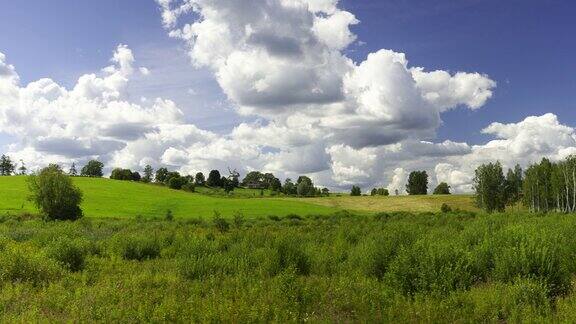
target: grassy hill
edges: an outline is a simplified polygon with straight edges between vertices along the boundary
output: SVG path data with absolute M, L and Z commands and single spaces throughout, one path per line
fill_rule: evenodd
M 176 217 L 186 218 L 212 216 L 215 210 L 226 216 L 233 216 L 237 211 L 248 217 L 255 217 L 272 215 L 283 216 L 289 214 L 307 215 L 332 213 L 337 210 L 347 210 L 362 213 L 405 211 L 412 212 L 438 212 L 443 202 L 455 209 L 477 211 L 473 201 L 473 196 L 463 195 L 435 196 L 374 196 L 352 197 L 345 194 L 327 197 L 307 198 L 272 197 L 271 192 L 264 190 L 261 197 L 261 190 L 238 189 L 231 195 L 225 197 L 222 191 L 199 187 L 197 193 L 171 190 L 163 186 L 105 179 L 77 177 L 73 180 L 81 189 L 84 194 L 84 201 L 82 207 L 86 216 L 93 217 L 134 217 L 139 215 L 149 217 L 162 217 L 169 208 Z M 0 213 L 15 214 L 25 212 L 36 212 L 35 208 L 26 198 L 28 194 L 26 178 L 21 176 L 0 177 Z
M 335 208 L 311 203 L 301 200 L 290 200 L 270 198 L 230 198 L 210 196 L 203 194 L 171 190 L 162 186 L 105 179 L 85 178 L 74 178 L 74 182 L 78 185 L 84 194 L 84 200 L 82 207 L 86 216 L 93 217 L 133 217 L 140 215 L 149 217 L 156 216 L 163 217 L 168 209 L 172 210 L 175 216 L 180 218 L 212 216 L 215 210 L 219 212 L 224 216 L 230 216 L 237 212 L 241 212 L 246 217 L 252 217 L 272 215 L 282 216 L 293 213 L 301 215 L 316 214 L 325 214 L 335 212 Z M 25 212 L 36 212 L 35 207 L 26 200 L 28 193 L 26 181 L 26 177 L 18 176 L 11 177 L 0 177 L 0 213 L 6 213 L 15 214 Z M 240 197 L 254 196 L 252 192 L 240 192 L 236 194 Z

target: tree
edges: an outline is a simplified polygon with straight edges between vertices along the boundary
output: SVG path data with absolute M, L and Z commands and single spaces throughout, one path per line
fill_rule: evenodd
M 324 188 L 321 189 L 321 194 L 324 196 L 328 197 L 330 194 L 330 193 L 329 189 L 324 187 Z
M 521 167 L 517 164 L 513 170 L 509 169 L 507 173 L 505 185 L 506 199 L 507 199 L 506 204 L 511 206 L 516 204 L 521 198 L 522 189 L 523 183 L 523 172 Z
M 198 172 L 195 176 L 195 181 L 196 185 L 203 186 L 205 185 L 205 177 L 203 173 L 202 172 Z
M 285 181 L 283 188 L 284 192 L 284 194 L 289 195 L 296 195 L 297 193 L 297 187 L 292 181 L 289 177 Z
M 303 197 L 309 197 L 314 195 L 315 194 L 314 185 L 312 181 L 309 177 L 305 176 L 300 176 L 297 181 L 296 187 L 297 195 Z
M 102 177 L 103 175 L 103 169 L 104 165 L 102 162 L 95 160 L 90 160 L 81 170 L 81 174 L 82 176 L 93 177 Z
M 142 181 L 146 183 L 150 183 L 152 181 L 154 174 L 154 170 L 151 165 L 146 165 L 143 172 L 144 172 L 144 176 L 142 177 Z
M 371 191 L 371 196 L 376 196 L 378 192 L 379 191 L 375 188 L 374 187 Z
M 377 194 L 380 195 L 385 196 L 389 196 L 390 194 L 388 189 L 384 188 L 380 188 L 377 190 Z
M 361 191 L 360 187 L 357 186 L 353 186 L 351 190 L 351 196 L 361 196 Z
M 186 178 L 182 177 L 178 174 L 179 175 L 173 175 L 168 179 L 167 184 L 170 189 L 180 190 L 183 186 L 187 184 L 187 182 Z
M 426 195 L 428 188 L 428 176 L 426 171 L 413 171 L 409 176 L 408 183 L 406 186 L 407 193 L 410 195 Z
M 15 170 L 15 166 L 9 156 L 3 154 L 0 158 L 0 176 L 9 176 L 13 174 Z
M 167 179 L 168 173 L 168 169 L 163 167 L 164 168 L 159 168 L 156 172 L 155 178 L 155 182 L 160 183 L 164 183 Z
M 225 186 L 224 182 L 222 185 L 225 189 L 226 185 L 233 186 L 231 187 L 234 188 L 239 187 L 240 182 L 239 181 L 240 174 L 238 173 L 236 169 L 232 170 L 231 171 L 229 167 L 228 172 L 229 170 L 229 175 L 228 179 L 230 182 L 230 184 L 226 184 Z
M 230 178 L 222 177 L 221 181 L 221 185 L 225 192 L 228 194 L 234 190 L 236 186 L 234 180 Z
M 63 173 L 60 167 L 51 164 L 49 167 L 42 169 L 38 175 L 33 175 L 28 178 L 28 184 L 31 194 L 30 198 L 41 211 L 47 220 L 76 220 L 83 216 L 80 206 L 82 199 L 82 193 L 79 188 L 73 185 L 71 178 Z
M 21 158 L 20 162 L 21 166 L 18 168 L 19 172 L 19 175 L 26 175 L 27 171 L 27 169 L 23 160 Z
M 263 180 L 264 186 L 268 189 L 272 191 L 280 191 L 282 186 L 281 181 L 277 178 L 271 173 L 267 173 L 263 175 Z
M 264 176 L 261 172 L 257 171 L 250 171 L 244 178 L 241 183 L 243 187 L 249 187 L 253 188 L 258 187 L 264 187 Z
M 450 189 L 451 188 L 446 182 L 442 182 L 434 189 L 433 194 L 436 195 L 449 195 L 451 194 Z
M 73 162 L 70 168 L 68 173 L 69 173 L 70 176 L 77 176 L 77 170 L 74 162 Z
M 474 185 L 476 192 L 476 200 L 477 206 L 483 209 L 489 213 L 496 211 L 503 212 L 505 209 L 506 202 L 505 191 L 505 179 L 503 173 L 501 164 L 499 162 L 495 163 L 484 164 L 477 168 L 475 172 Z
M 214 170 L 210 171 L 207 181 L 207 186 L 212 187 L 220 187 L 221 185 L 221 176 L 219 171 L 217 170 Z
M 547 159 L 542 159 L 540 163 L 529 166 L 525 174 L 523 189 L 524 205 L 528 207 L 534 212 L 548 212 L 555 208 L 562 210 L 561 203 L 559 203 L 558 194 L 561 191 L 569 192 L 567 196 L 570 196 L 570 192 L 575 188 L 571 182 L 576 180 L 574 167 L 570 165 L 570 157 L 565 164 L 554 165 Z M 558 179 L 560 165 L 564 166 L 564 170 L 559 173 L 563 177 Z M 572 174 L 568 172 L 571 168 Z M 567 205 L 571 205 L 570 200 Z
M 138 182 L 141 181 L 142 178 L 139 172 L 135 171 L 133 172 L 132 173 L 132 179 L 130 180 Z

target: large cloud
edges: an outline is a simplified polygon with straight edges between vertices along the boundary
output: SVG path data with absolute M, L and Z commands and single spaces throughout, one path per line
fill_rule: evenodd
M 436 130 L 441 125 L 440 112 L 460 106 L 478 109 L 491 97 L 495 82 L 482 74 L 459 72 L 453 74 L 443 71 L 426 72 L 423 68 L 409 66 L 404 54 L 386 50 L 370 54 L 365 61 L 357 64 L 343 54 L 343 50 L 355 41 L 356 37 L 350 30 L 350 26 L 359 22 L 352 13 L 339 9 L 336 1 L 290 0 L 250 0 L 246 1 L 224 0 L 215 1 L 199 0 L 167 1 L 158 1 L 163 11 L 164 22 L 172 36 L 184 40 L 194 65 L 211 67 L 223 90 L 236 105 L 240 113 L 256 115 L 273 121 L 278 126 L 298 127 L 312 125 L 323 132 L 327 141 L 333 144 L 343 143 L 357 148 L 390 144 L 406 139 L 433 138 Z M 183 14 L 192 12 L 194 18 Z
M 353 14 L 339 8 L 337 0 L 157 0 L 162 12 L 163 23 L 170 35 L 185 42 L 193 65 L 209 69 L 239 114 L 255 116 L 255 122 L 239 124 L 227 134 L 220 134 L 186 123 L 186 117 L 173 101 L 161 99 L 134 102 L 130 100 L 129 85 L 134 76 L 155 78 L 154 70 L 136 66 L 136 56 L 127 46 L 120 45 L 113 54 L 110 65 L 97 73 L 82 75 L 70 90 L 48 78 L 21 85 L 16 69 L 0 53 L 0 132 L 12 135 L 18 140 L 9 146 L 10 154 L 32 166 L 41 166 L 50 162 L 67 164 L 97 157 L 109 165 L 141 169 L 147 163 L 157 167 L 162 165 L 188 173 L 216 168 L 224 171 L 229 167 L 245 172 L 254 169 L 274 172 L 282 178 L 307 173 L 320 184 L 334 188 L 347 188 L 352 184 L 386 187 L 403 192 L 406 178 L 410 170 L 423 169 L 430 173 L 432 185 L 441 181 L 449 182 L 457 191 L 469 191 L 474 167 L 486 161 L 500 159 L 507 167 L 518 161 L 525 164 L 543 155 L 558 158 L 575 152 L 574 130 L 559 123 L 555 115 L 531 117 L 517 124 L 492 124 L 483 131 L 497 138 L 483 145 L 471 145 L 449 141 L 433 143 L 443 112 L 460 107 L 473 110 L 480 109 L 492 96 L 496 83 L 487 76 L 479 73 L 432 71 L 410 65 L 405 54 L 383 49 L 369 54 L 364 61 L 355 62 L 345 55 L 346 49 L 357 40 L 349 26 L 359 23 Z

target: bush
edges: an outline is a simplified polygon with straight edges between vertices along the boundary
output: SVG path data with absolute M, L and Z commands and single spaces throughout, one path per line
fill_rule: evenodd
M 230 225 L 227 220 L 223 218 L 219 212 L 215 211 L 214 210 L 213 223 L 219 232 L 224 233 L 228 231 L 230 227 Z
M 441 212 L 443 213 L 447 213 L 452 212 L 452 208 L 448 205 L 449 204 L 443 203 L 441 207 Z
M 141 235 L 134 234 L 122 235 L 121 233 L 116 236 L 116 243 L 121 257 L 126 260 L 135 260 L 140 261 L 158 258 L 160 256 L 161 248 L 159 240 L 155 237 L 151 236 L 148 234 L 139 234 Z
M 73 185 L 71 178 L 63 173 L 59 167 L 51 166 L 41 170 L 37 176 L 29 176 L 28 183 L 31 194 L 30 198 L 34 203 L 42 212 L 47 220 L 75 220 L 82 217 L 82 211 L 79 206 L 82 200 L 82 194 L 79 188 Z
M 563 251 L 561 243 L 552 237 L 539 233 L 534 230 L 529 231 L 525 228 L 514 228 L 508 231 L 504 231 L 499 239 L 493 243 L 494 259 L 494 269 L 493 274 L 494 278 L 502 281 L 509 282 L 513 281 L 518 278 L 529 278 L 541 280 L 546 283 L 552 297 L 563 294 L 569 291 L 571 285 L 570 281 L 571 275 L 567 270 L 566 257 Z
M 195 184 L 190 182 L 187 183 L 182 186 L 182 190 L 189 192 L 195 192 Z
M 89 251 L 89 243 L 80 239 L 70 239 L 65 237 L 61 237 L 48 245 L 47 250 L 47 255 L 61 264 L 66 269 L 73 272 L 83 270 L 85 265 L 85 259 Z
M 174 220 L 174 216 L 171 210 L 169 210 L 171 209 L 167 210 L 165 216 L 165 220 L 170 222 Z
M 413 245 L 402 249 L 391 264 L 387 276 L 392 286 L 400 290 L 407 295 L 413 295 L 417 293 L 438 293 L 443 295 L 455 290 L 468 289 L 473 283 L 476 276 L 470 256 L 463 248 L 455 244 L 441 241 L 424 240 L 420 240 Z
M 5 246 L 4 250 L 0 255 L 0 281 L 16 283 L 19 282 L 29 282 L 35 285 L 41 285 L 58 278 L 61 274 L 60 269 L 57 263 L 49 258 L 39 250 L 27 244 L 22 244 L 10 243 Z
M 299 275 L 309 275 L 311 264 L 309 257 L 303 250 L 301 243 L 296 239 L 286 237 L 282 237 L 276 241 L 274 246 L 276 253 L 270 274 L 276 274 L 288 269 L 291 268 Z
M 187 183 L 187 179 L 183 177 L 177 176 L 172 176 L 174 177 L 170 177 L 167 184 L 170 189 L 179 190 Z

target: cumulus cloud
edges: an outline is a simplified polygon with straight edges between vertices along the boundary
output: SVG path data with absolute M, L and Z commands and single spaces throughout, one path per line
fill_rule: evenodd
M 358 39 L 349 27 L 359 23 L 354 14 L 340 8 L 337 0 L 157 0 L 162 14 L 162 21 L 170 36 L 181 40 L 187 47 L 192 65 L 209 69 L 238 114 L 251 115 L 252 122 L 243 122 L 224 135 L 187 123 L 185 114 L 172 101 L 160 98 L 131 102 L 128 85 L 135 76 L 144 75 L 153 78 L 158 75 L 136 65 L 136 57 L 127 45 L 119 45 L 113 53 L 110 65 L 95 73 L 82 75 L 70 90 L 50 79 L 43 79 L 21 86 L 18 75 L 5 56 L 0 53 L 0 131 L 18 139 L 10 147 L 10 153 L 33 166 L 51 162 L 64 163 L 99 158 L 110 167 L 142 168 L 146 165 L 165 166 L 188 173 L 216 168 L 224 171 L 229 167 L 243 171 L 258 170 L 275 172 L 277 176 L 294 178 L 307 173 L 321 185 L 337 188 L 347 188 L 352 184 L 386 187 L 404 193 L 405 182 L 410 170 L 428 170 L 432 184 L 446 180 L 457 191 L 469 190 L 474 167 L 485 161 L 499 159 L 506 165 L 519 161 L 526 163 L 542 155 L 559 158 L 575 151 L 574 130 L 560 123 L 553 114 L 530 118 L 516 124 L 491 124 L 483 132 L 496 138 L 482 146 L 448 141 L 433 143 L 443 112 L 458 108 L 478 110 L 492 97 L 496 82 L 486 75 L 474 72 L 428 71 L 424 68 L 411 66 L 405 54 L 383 49 L 370 54 L 363 61 L 355 62 L 345 55 L 346 49 Z

